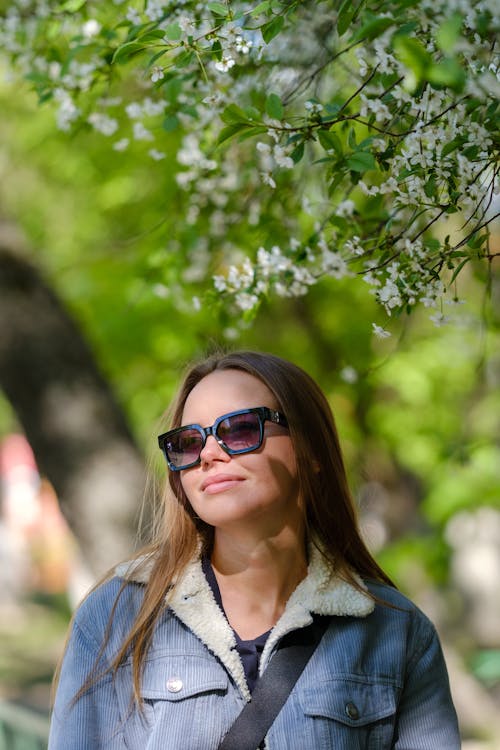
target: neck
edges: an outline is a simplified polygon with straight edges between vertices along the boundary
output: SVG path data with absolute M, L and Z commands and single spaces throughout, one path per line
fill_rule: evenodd
M 225 611 L 232 626 L 243 639 L 256 637 L 273 626 L 282 613 L 291 594 L 307 572 L 307 564 L 305 544 L 304 540 L 293 533 L 280 534 L 278 538 L 268 538 L 256 540 L 238 538 L 216 531 L 211 561 L 217 578 Z

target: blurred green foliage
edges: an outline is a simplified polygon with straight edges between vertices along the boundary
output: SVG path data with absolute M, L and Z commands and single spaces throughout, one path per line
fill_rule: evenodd
M 0 122 L 0 208 L 4 226 L 8 221 L 22 232 L 34 259 L 76 317 L 95 352 L 98 362 L 113 384 L 145 453 L 152 450 L 158 419 L 169 402 L 185 364 L 216 346 L 249 347 L 271 350 L 303 365 L 324 386 L 336 414 L 354 488 L 359 491 L 375 472 L 380 482 L 389 486 L 396 471 L 414 477 L 413 502 L 417 504 L 413 526 L 405 530 L 417 533 L 413 543 L 386 545 L 383 558 L 397 579 L 405 557 L 415 557 L 415 543 L 423 566 L 436 571 L 436 581 L 446 578 L 441 548 L 434 545 L 449 518 L 459 510 L 486 504 L 500 506 L 499 391 L 500 376 L 498 318 L 483 278 L 475 278 L 471 267 L 465 280 L 468 301 L 454 324 L 436 329 L 422 312 L 393 323 L 393 337 L 381 340 L 372 337 L 371 322 L 382 323 L 379 310 L 364 285 L 325 279 L 299 300 L 267 300 L 253 324 L 236 332 L 223 310 L 183 308 L 173 253 L 165 265 L 165 251 L 171 225 L 180 226 L 185 219 L 169 162 L 145 161 L 131 149 L 122 153 L 110 150 L 105 140 L 86 129 L 70 136 L 55 130 L 51 111 L 39 108 L 28 88 L 3 82 L 0 100 L 5 115 Z M 3 431 L 8 428 L 8 408 L 0 408 Z

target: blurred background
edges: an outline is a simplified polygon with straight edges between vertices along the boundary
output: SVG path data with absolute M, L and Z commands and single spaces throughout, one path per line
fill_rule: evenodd
M 311 373 L 327 393 L 335 414 L 366 540 L 382 566 L 436 623 L 445 649 L 466 750 L 491 750 L 500 747 L 500 311 L 499 267 L 470 264 L 460 280 L 462 304 L 451 325 L 436 328 L 424 310 L 391 322 L 391 338 L 374 338 L 371 323 L 386 324 L 362 281 L 325 279 L 300 299 L 273 299 L 263 305 L 254 321 L 236 328 L 221 309 L 187 306 L 174 283 L 175 255 L 165 265 L 164 256 L 170 226 L 188 243 L 190 230 L 169 161 L 146 160 L 133 151 L 116 152 L 89 130 L 72 135 L 55 131 L 52 112 L 38 107 L 27 87 L 6 80 L 0 85 L 0 409 L 0 715 L 10 709 L 26 727 L 31 721 L 41 737 L 50 701 L 50 683 L 73 608 L 96 578 L 141 543 L 136 534 L 147 473 L 166 474 L 154 444 L 161 420 L 187 363 L 218 347 L 258 348 L 291 359 Z M 176 134 L 167 134 L 174 153 Z M 500 227 L 495 241 L 500 252 Z

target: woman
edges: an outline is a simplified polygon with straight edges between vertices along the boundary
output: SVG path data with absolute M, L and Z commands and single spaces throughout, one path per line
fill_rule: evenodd
M 169 482 L 164 495 L 161 525 L 151 546 L 132 562 L 119 567 L 112 578 L 95 589 L 77 610 L 62 666 L 52 720 L 49 750 L 81 750 L 91 748 L 149 750 L 216 750 L 264 675 L 288 633 L 301 640 L 314 617 L 322 615 L 327 628 L 266 735 L 265 746 L 270 750 L 342 749 L 457 750 L 460 741 L 440 644 L 431 622 L 396 589 L 371 556 L 360 537 L 333 418 L 324 393 L 302 369 L 275 356 L 252 352 L 238 352 L 210 358 L 193 367 L 184 380 L 173 413 L 171 429 L 158 439 L 169 466 Z

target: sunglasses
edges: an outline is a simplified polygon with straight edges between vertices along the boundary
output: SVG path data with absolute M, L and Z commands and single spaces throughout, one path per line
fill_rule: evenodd
M 216 419 L 213 425 L 205 428 L 198 424 L 191 424 L 168 431 L 158 437 L 158 443 L 166 458 L 169 469 L 173 471 L 178 471 L 198 465 L 201 461 L 201 453 L 206 443 L 208 436 L 212 435 L 223 450 L 230 455 L 234 455 L 246 453 L 256 450 L 262 445 L 265 421 L 270 421 L 288 428 L 288 424 L 284 415 L 278 411 L 263 407 L 257 407 L 235 411 L 224 415 Z

